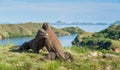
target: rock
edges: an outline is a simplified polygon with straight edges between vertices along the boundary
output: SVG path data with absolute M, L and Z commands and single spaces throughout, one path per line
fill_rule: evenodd
M 0 34 L 0 40 L 2 40 L 2 36 Z
M 107 66 L 105 70 L 112 70 L 112 67 L 111 66 Z
M 120 53 L 120 48 L 114 48 L 114 50 L 116 53 Z
M 89 53 L 91 56 L 95 56 L 94 57 L 98 55 L 98 53 L 96 52 L 91 52 Z
M 102 57 L 106 59 L 112 59 L 117 57 L 117 56 L 113 54 L 110 54 L 106 53 L 108 54 L 103 54 L 103 56 Z

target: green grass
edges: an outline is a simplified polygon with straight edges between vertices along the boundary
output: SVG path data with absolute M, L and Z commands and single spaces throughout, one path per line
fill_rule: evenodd
M 38 60 L 43 57 L 45 57 L 42 55 L 46 53 L 47 52 L 42 52 L 42 51 L 38 54 L 34 54 L 33 51 L 26 52 L 20 53 L 16 52 L 17 48 L 11 48 L 12 44 L 8 44 L 6 45 L 0 46 L 0 70 L 108 70 L 106 69 L 115 70 L 119 70 L 120 68 L 120 55 L 119 53 L 111 52 L 113 51 L 103 50 L 93 50 L 83 47 L 66 47 L 65 46 L 64 51 L 68 51 L 72 53 L 74 58 L 74 61 L 73 62 L 58 60 L 59 59 L 50 61 L 48 60 L 44 61 Z M 95 53 L 98 55 L 93 55 Z M 102 57 L 104 56 L 106 55 L 106 57 Z
M 39 28 L 40 30 L 41 24 L 39 23 L 34 23 L 28 22 L 30 23 L 15 24 L 1 24 L 0 27 L 1 25 L 0 30 L 0 36 L 1 34 L 3 38 L 17 37 L 30 36 L 36 35 L 34 34 L 36 33 Z

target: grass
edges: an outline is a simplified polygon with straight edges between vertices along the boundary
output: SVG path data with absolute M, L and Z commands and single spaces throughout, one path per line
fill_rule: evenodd
M 74 47 L 76 46 L 70 47 L 66 47 L 65 46 L 64 51 L 68 51 L 72 53 L 74 58 L 74 61 L 73 62 L 58 60 L 59 59 L 50 61 L 48 60 L 44 61 L 38 60 L 43 57 L 44 57 L 43 54 L 47 53 L 45 52 L 40 51 L 40 54 L 34 54 L 33 51 L 26 52 L 20 53 L 16 52 L 17 48 L 11 48 L 12 44 L 7 44 L 5 45 L 1 45 L 0 48 L 0 70 L 119 70 L 120 68 L 120 55 L 119 53 L 111 52 L 113 51 L 103 50 L 93 50 L 83 47 Z

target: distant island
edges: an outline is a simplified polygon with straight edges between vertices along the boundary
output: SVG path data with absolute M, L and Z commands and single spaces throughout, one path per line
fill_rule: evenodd
M 98 23 L 86 22 L 70 22 L 72 23 L 61 21 L 57 21 L 54 23 L 50 23 L 53 25 L 59 25 L 63 24 L 68 25 L 74 25 L 72 24 L 77 25 L 110 25 L 107 23 Z

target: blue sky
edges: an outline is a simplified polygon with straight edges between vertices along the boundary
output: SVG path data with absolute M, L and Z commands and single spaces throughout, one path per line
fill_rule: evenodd
M 93 22 L 95 23 L 100 22 L 111 23 L 117 20 L 120 20 L 120 0 L 0 0 L 0 23 L 13 23 L 30 22 L 55 22 L 59 20 L 67 22 Z

